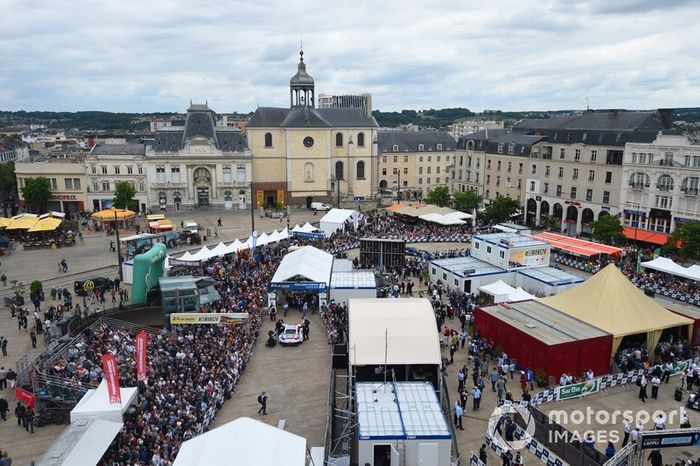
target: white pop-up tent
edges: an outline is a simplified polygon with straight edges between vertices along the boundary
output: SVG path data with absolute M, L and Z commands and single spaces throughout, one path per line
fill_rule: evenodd
M 60 435 L 46 451 L 42 457 L 36 462 L 36 466 L 56 466 L 60 465 L 81 466 L 93 466 L 98 463 L 112 442 L 123 426 L 122 421 L 115 422 L 92 418 L 94 419 L 81 419 L 67 426 Z
M 483 292 L 490 295 L 494 297 L 494 302 L 497 303 L 504 302 L 509 300 L 509 295 L 517 290 L 501 280 L 499 280 L 493 283 L 479 287 L 479 291 Z
M 183 443 L 174 462 L 174 466 L 247 466 L 251 465 L 262 466 L 306 466 L 306 439 L 297 435 L 256 420 L 246 417 L 241 417 Z
M 121 404 L 110 404 L 106 379 L 102 381 L 97 389 L 88 390 L 73 409 L 70 413 L 70 421 L 74 422 L 80 419 L 93 418 L 122 423 L 123 421 L 123 414 L 129 406 L 136 403 L 138 388 L 120 388 L 121 400 Z
M 354 229 L 356 229 L 363 216 L 357 211 L 350 209 L 340 209 L 334 208 L 327 212 L 320 220 L 320 229 L 324 234 L 327 237 L 339 230 L 344 231 L 346 225 L 350 225 Z
M 670 259 L 662 257 L 658 257 L 653 260 L 641 263 L 642 267 L 655 270 L 684 278 L 690 279 L 696 281 L 700 281 L 700 267 L 696 265 L 687 268 Z
M 536 296 L 534 296 L 529 293 L 522 288 L 518 287 L 512 292 L 508 296 L 507 301 L 509 302 L 524 301 L 529 300 L 536 299 Z

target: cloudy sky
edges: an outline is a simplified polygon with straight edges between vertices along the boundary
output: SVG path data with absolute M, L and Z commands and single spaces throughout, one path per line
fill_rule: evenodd
M 315 79 L 317 92 L 371 92 L 375 109 L 388 110 L 464 107 L 477 111 L 485 109 L 520 110 L 585 108 L 588 98 L 593 108 L 639 108 L 700 106 L 700 65 L 698 61 L 700 2 L 691 0 L 494 0 L 362 1 L 270 0 L 241 2 L 228 0 L 59 0 L 1 0 L 0 39 L 0 110 L 32 110 L 183 111 L 191 99 L 199 103 L 206 99 L 217 112 L 250 111 L 259 106 L 288 106 L 288 79 L 295 73 L 301 39 L 309 72 Z

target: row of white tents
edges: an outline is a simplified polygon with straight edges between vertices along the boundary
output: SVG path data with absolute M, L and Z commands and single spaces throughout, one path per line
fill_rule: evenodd
M 658 257 L 653 260 L 641 263 L 642 267 L 666 273 L 680 277 L 696 281 L 700 281 L 700 265 L 693 265 L 689 267 L 685 267 L 675 262 L 671 259 L 662 257 Z
M 195 253 L 186 252 L 176 260 L 190 262 L 205 261 L 215 257 L 220 257 L 229 254 L 253 248 L 253 244 L 256 247 L 278 242 L 287 239 L 291 236 L 289 230 L 286 228 L 281 231 L 276 230 L 270 234 L 264 233 L 256 237 L 252 235 L 246 240 L 242 242 L 238 239 L 228 244 L 221 242 L 212 248 L 205 246 Z M 308 222 L 302 226 L 297 225 L 291 230 L 292 234 L 296 232 L 309 233 L 319 231 Z

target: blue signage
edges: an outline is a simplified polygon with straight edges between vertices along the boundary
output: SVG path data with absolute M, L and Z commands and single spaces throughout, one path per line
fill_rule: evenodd
M 356 201 L 364 201 L 365 199 L 365 197 L 363 196 L 355 196 L 353 199 Z
M 277 283 L 270 283 L 269 288 L 271 290 L 279 290 L 306 291 L 326 291 L 326 284 L 317 282 L 279 282 Z
M 301 232 L 293 232 L 293 236 L 300 238 L 315 240 L 323 240 L 325 237 L 323 233 Z

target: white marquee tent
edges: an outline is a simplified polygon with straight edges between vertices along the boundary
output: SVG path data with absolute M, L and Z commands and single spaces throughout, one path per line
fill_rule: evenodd
M 512 292 L 508 296 L 507 302 L 523 301 L 527 300 L 538 299 L 526 291 L 522 287 L 518 287 Z
M 326 237 L 328 237 L 337 231 L 340 230 L 344 231 L 346 225 L 352 225 L 352 229 L 356 229 L 362 219 L 362 214 L 352 209 L 340 209 L 334 208 L 327 212 L 320 220 L 320 229 Z
M 490 295 L 494 297 L 494 302 L 497 303 L 508 301 L 509 295 L 515 291 L 515 289 L 501 280 L 499 280 L 493 283 L 479 287 L 479 291 Z
M 283 283 L 300 276 L 311 282 L 324 283 L 326 288 L 329 286 L 334 257 L 331 254 L 311 246 L 305 246 L 285 255 L 278 267 L 271 281 L 271 285 Z
M 88 390 L 75 407 L 70 411 L 70 418 L 71 422 L 86 418 L 93 418 L 122 423 L 123 421 L 123 414 L 129 406 L 136 403 L 138 388 L 120 388 L 121 400 L 121 404 L 110 404 L 106 379 L 102 381 L 97 389 Z
M 694 265 L 686 268 L 670 259 L 662 257 L 656 257 L 658 258 L 646 262 L 642 262 L 640 266 L 647 268 L 689 279 L 697 281 L 700 281 L 700 266 Z
M 306 439 L 297 435 L 256 420 L 246 417 L 241 417 L 183 443 L 174 462 L 174 466 L 208 466 L 212 465 L 223 466 L 306 466 Z
M 295 232 L 310 233 L 318 231 L 318 228 L 315 227 L 308 222 L 306 222 L 303 226 L 295 225 L 295 227 L 290 231 Z
M 462 225 L 466 223 L 465 221 L 453 216 L 447 215 L 443 215 L 436 213 L 430 213 L 419 216 L 420 219 L 429 222 L 434 223 L 445 226 L 454 225 Z
M 208 260 L 214 257 L 220 257 L 224 255 L 234 253 L 243 250 L 252 248 L 253 239 L 251 235 L 244 243 L 237 239 L 228 245 L 221 242 L 211 249 L 205 245 L 198 251 L 193 254 L 187 251 L 181 256 L 177 258 L 178 260 L 195 262 Z M 287 227 L 280 232 L 276 230 L 271 234 L 262 233 L 256 240 L 256 247 L 280 241 L 289 238 L 289 233 Z M 313 228 L 310 224 L 309 227 Z

